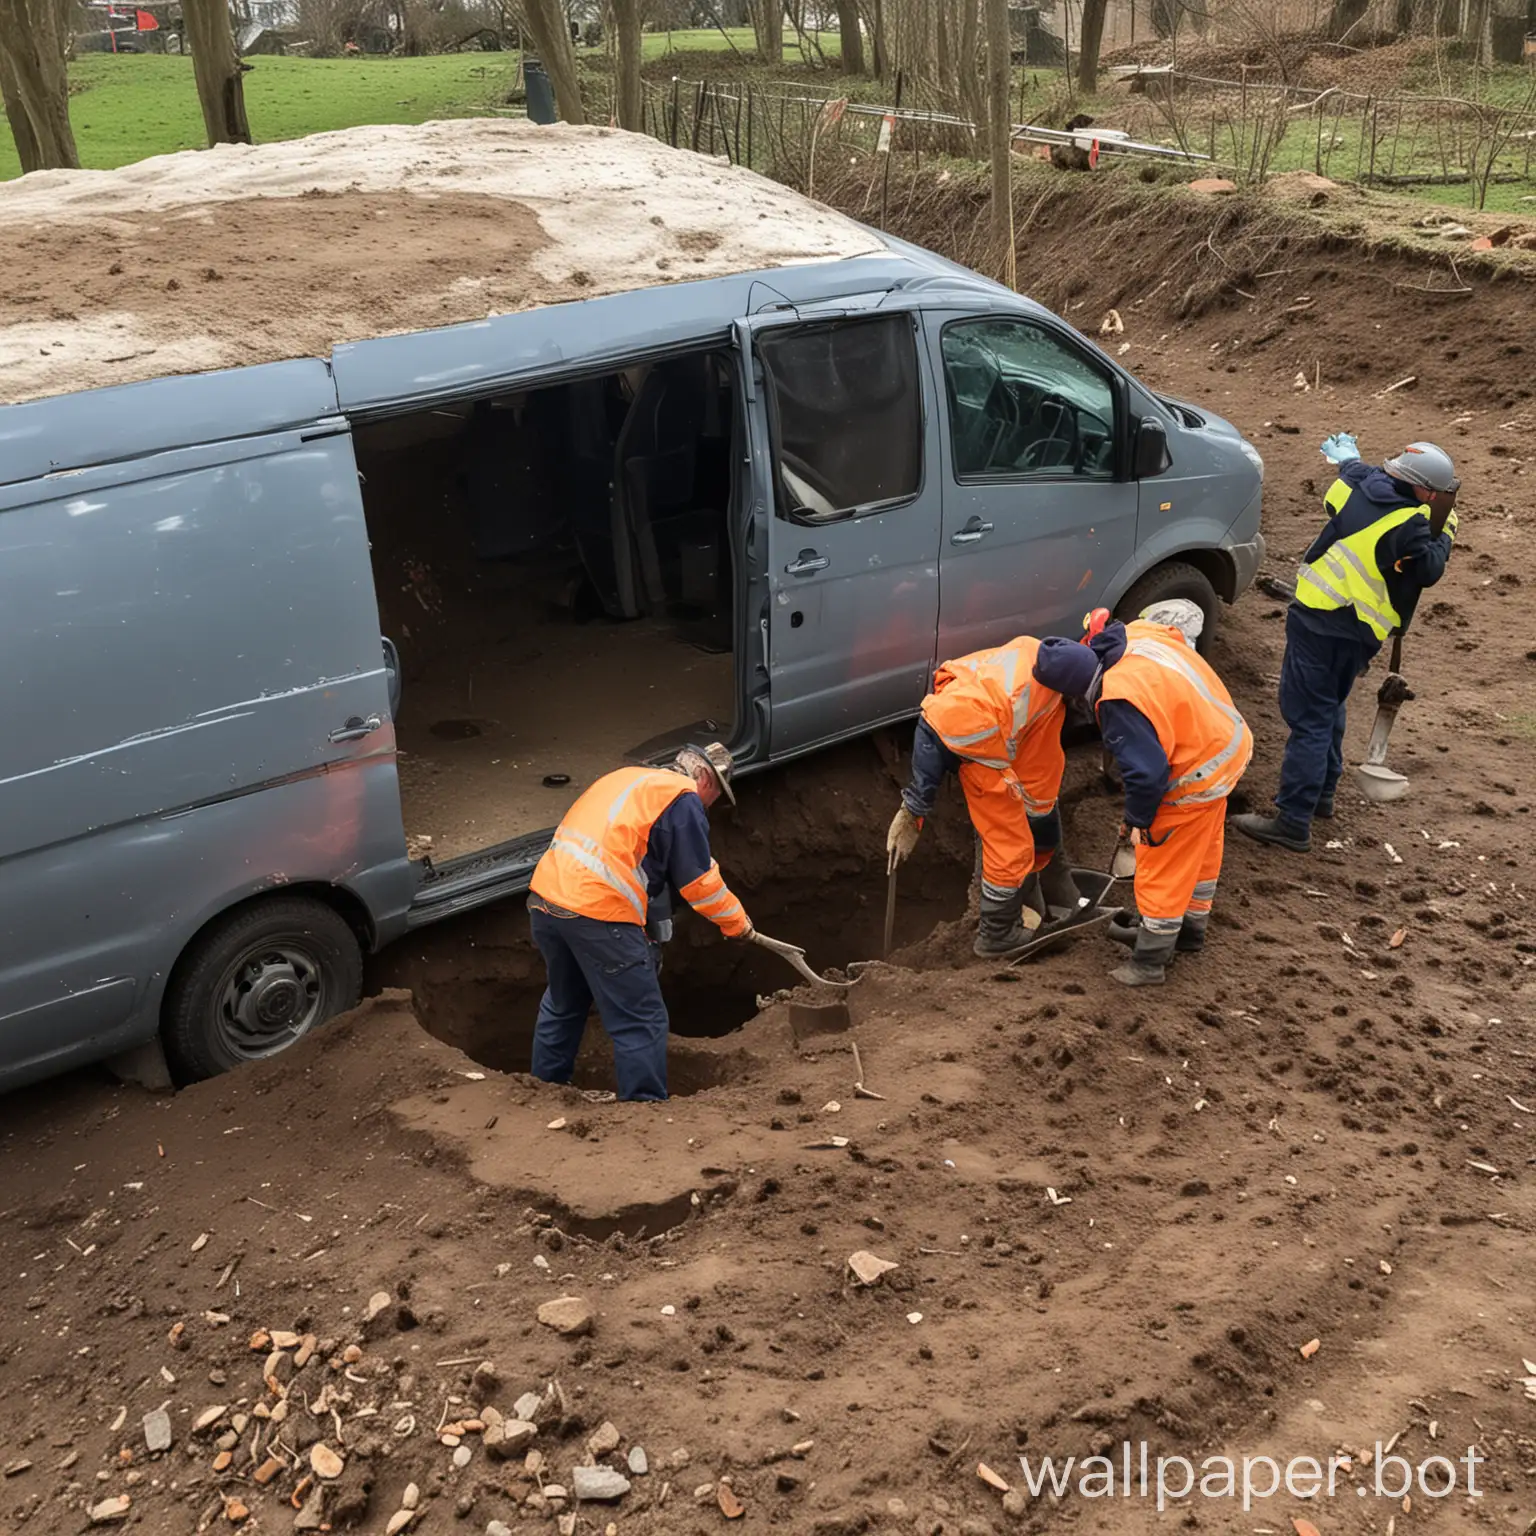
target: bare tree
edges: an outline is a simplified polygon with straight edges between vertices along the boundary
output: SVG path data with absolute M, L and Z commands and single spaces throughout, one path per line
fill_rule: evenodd
M 961 0 L 956 65 L 962 113 L 980 128 L 984 121 L 986 113 L 981 77 L 979 49 L 979 0 Z
M 754 0 L 751 9 L 758 54 L 761 60 L 776 66 L 783 62 L 784 0 Z
M 842 72 L 851 75 L 862 75 L 864 71 L 863 44 L 857 0 L 837 0 L 837 11 L 840 41 Z
M 985 0 L 988 61 L 988 131 L 991 159 L 991 217 L 994 246 L 1010 286 L 1014 285 L 1015 269 L 1013 236 L 1011 169 L 1011 99 L 1012 95 L 1011 42 L 1007 0 Z
M 561 119 L 570 124 L 584 124 L 587 120 L 583 103 L 568 23 L 560 0 L 524 0 L 525 19 L 542 63 L 552 83 Z
M 68 8 L 58 0 L 0 0 L 0 92 L 24 173 L 42 169 L 78 167 L 80 162 L 69 119 L 66 50 L 69 38 Z
M 252 142 L 244 101 L 242 79 L 244 68 L 237 53 L 228 0 L 182 0 L 184 36 L 193 57 L 195 79 L 209 144 Z
M 642 75 L 641 71 L 643 43 L 642 28 L 643 0 L 610 0 L 613 15 L 616 44 L 616 65 L 615 98 L 617 122 L 620 127 L 632 131 L 644 131 Z
M 1080 25 L 1078 87 L 1086 97 L 1096 93 L 1099 59 L 1108 0 L 1083 0 Z

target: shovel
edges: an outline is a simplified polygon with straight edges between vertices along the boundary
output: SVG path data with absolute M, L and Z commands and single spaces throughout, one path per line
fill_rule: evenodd
M 757 931 L 753 931 L 752 942 L 783 958 L 806 980 L 816 985 L 839 988 L 850 988 L 859 978 L 855 977 L 849 980 L 835 980 L 822 976 L 814 971 L 805 960 L 805 951 L 797 946 L 771 938 Z
M 1401 655 L 1401 635 L 1393 639 L 1389 673 L 1377 691 L 1378 708 L 1364 760 L 1354 771 L 1356 785 L 1362 795 L 1372 803 L 1383 804 L 1399 799 L 1409 791 L 1409 779 L 1385 765 L 1388 741 L 1400 706 L 1415 696 L 1400 673 Z

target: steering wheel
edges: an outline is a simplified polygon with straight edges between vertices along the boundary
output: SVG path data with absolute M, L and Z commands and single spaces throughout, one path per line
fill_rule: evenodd
M 1019 467 L 1028 470 L 1059 467 L 1071 467 L 1075 464 L 1080 438 L 1076 415 L 1076 408 L 1059 395 L 1047 394 L 1042 397 L 1035 411 L 1035 419 L 1040 420 L 1048 409 L 1055 409 L 1056 417 L 1046 436 L 1030 443 L 1019 460 Z M 1052 445 L 1057 443 L 1067 444 L 1064 455 L 1048 454 Z

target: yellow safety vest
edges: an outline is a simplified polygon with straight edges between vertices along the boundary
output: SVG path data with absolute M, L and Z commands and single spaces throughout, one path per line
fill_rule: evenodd
M 1374 558 L 1377 542 L 1386 532 L 1424 513 L 1418 506 L 1393 509 L 1358 531 L 1336 541 L 1318 560 L 1299 566 L 1296 590 L 1297 602 L 1314 609 L 1329 610 L 1352 607 L 1360 620 L 1369 626 L 1379 641 L 1383 641 L 1402 624 Z M 1340 517 L 1354 491 L 1344 480 L 1337 478 L 1324 497 L 1332 518 Z

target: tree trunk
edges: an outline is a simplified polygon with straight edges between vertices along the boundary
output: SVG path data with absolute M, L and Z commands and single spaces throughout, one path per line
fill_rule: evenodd
M 1080 28 L 1080 53 L 1078 73 L 1078 88 L 1086 97 L 1096 93 L 1100 51 L 1108 0 L 1083 0 Z
M 65 7 L 57 0 L 0 0 L 0 91 L 24 174 L 39 169 L 77 168 L 80 162 L 69 119 L 65 53 L 70 29 Z
M 525 18 L 540 59 L 553 87 L 560 116 L 568 124 L 585 124 L 587 120 L 581 96 L 574 52 L 563 7 L 559 0 L 525 0 Z
M 1011 287 L 1014 273 L 1011 196 L 1011 43 L 1007 0 L 985 0 L 988 65 L 988 130 L 991 164 L 991 221 L 994 246 L 1003 271 Z
M 611 0 L 617 46 L 616 114 L 619 127 L 633 131 L 643 131 L 642 48 L 642 20 L 640 12 L 640 0 Z
M 864 74 L 863 44 L 857 0 L 837 0 L 842 72 L 846 74 L 858 76 Z
M 871 33 L 874 75 L 877 80 L 885 81 L 889 72 L 889 53 L 884 0 L 872 0 Z
M 209 145 L 252 142 L 243 96 L 242 69 L 237 52 L 227 0 L 183 0 L 184 39 L 193 56 L 195 78 Z
M 959 95 L 963 114 L 977 125 L 978 135 L 985 137 L 986 106 L 982 85 L 979 49 L 978 0 L 961 0 L 957 64 Z
M 758 55 L 761 60 L 774 66 L 782 65 L 783 58 L 784 9 L 782 0 L 756 0 L 753 9 L 753 16 Z

